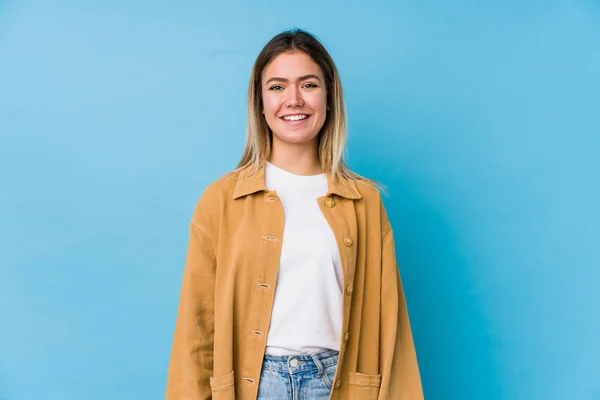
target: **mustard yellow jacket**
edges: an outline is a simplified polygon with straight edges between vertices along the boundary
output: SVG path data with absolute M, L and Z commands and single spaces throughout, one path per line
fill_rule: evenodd
M 284 223 L 283 209 L 276 192 L 266 190 L 263 164 L 257 174 L 249 174 L 249 168 L 229 173 L 208 186 L 198 201 L 190 225 L 190 233 L 168 373 L 166 393 L 166 400 L 256 400 L 277 278 Z M 328 193 L 317 201 L 337 240 L 344 276 L 342 332 L 338 366 L 330 399 L 371 400 L 423 400 L 420 376 L 405 300 L 395 257 L 393 234 L 379 191 L 357 180 L 348 187 L 328 177 Z

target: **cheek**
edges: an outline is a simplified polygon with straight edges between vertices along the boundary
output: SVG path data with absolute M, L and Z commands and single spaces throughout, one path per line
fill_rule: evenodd
M 311 99 L 311 108 L 316 111 L 323 113 L 325 112 L 327 105 L 327 100 L 326 95 L 322 94 L 321 94 Z
M 264 112 L 267 117 L 270 117 L 277 112 L 278 107 L 277 106 L 276 100 L 271 97 L 267 95 L 268 96 L 263 96 L 263 108 Z

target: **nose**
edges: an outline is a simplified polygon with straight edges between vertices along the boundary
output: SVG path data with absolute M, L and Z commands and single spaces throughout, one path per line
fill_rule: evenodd
M 302 106 L 303 101 L 302 96 L 300 91 L 297 87 L 293 86 L 292 85 L 288 91 L 288 95 L 286 101 L 286 105 L 289 107 L 293 107 Z

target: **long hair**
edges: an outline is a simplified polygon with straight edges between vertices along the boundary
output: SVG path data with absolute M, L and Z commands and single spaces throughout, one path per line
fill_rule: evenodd
M 272 149 L 272 139 L 270 129 L 262 112 L 263 106 L 261 83 L 262 74 L 265 68 L 280 54 L 291 51 L 301 51 L 307 54 L 320 68 L 324 75 L 327 97 L 328 112 L 323 126 L 318 137 L 318 153 L 321 168 L 334 179 L 339 179 L 343 184 L 347 184 L 349 180 L 361 181 L 385 193 L 385 187 L 376 181 L 361 176 L 350 170 L 345 161 L 347 150 L 347 119 L 341 81 L 335 63 L 326 49 L 313 35 L 300 29 L 293 29 L 279 34 L 272 38 L 264 47 L 257 57 L 253 66 L 248 88 L 246 145 L 237 169 L 252 167 L 251 172 L 256 172 L 265 161 L 269 159 Z

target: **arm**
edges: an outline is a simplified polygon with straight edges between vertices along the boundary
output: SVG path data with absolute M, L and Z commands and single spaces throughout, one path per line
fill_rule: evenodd
M 415 349 L 406 305 L 402 286 L 395 256 L 393 233 L 389 224 L 382 237 L 382 277 L 381 308 L 380 353 L 380 370 L 382 374 L 382 378 L 379 396 L 379 400 L 423 400 L 423 394 Z
M 209 381 L 213 371 L 214 313 L 214 299 L 216 259 L 212 243 L 200 226 L 192 222 L 190 229 L 190 235 L 183 276 L 174 336 L 169 366 L 166 391 L 166 400 L 208 400 L 212 397 Z

